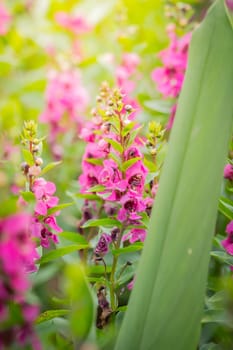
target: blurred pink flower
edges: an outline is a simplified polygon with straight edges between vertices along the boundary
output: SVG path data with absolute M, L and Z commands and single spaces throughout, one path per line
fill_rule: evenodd
M 72 15 L 62 11 L 55 13 L 55 19 L 58 24 L 63 27 L 67 29 L 76 34 L 82 34 L 88 32 L 92 29 L 92 27 L 86 20 L 83 16 L 79 15 Z
M 7 33 L 9 26 L 10 20 L 11 22 L 11 16 L 10 14 L 3 3 L 0 3 L 0 35 L 5 35 Z
M 158 56 L 161 60 L 163 64 L 163 67 L 156 68 L 152 73 L 152 79 L 156 82 L 158 91 L 165 97 L 170 97 L 175 98 L 180 94 L 183 83 L 185 73 L 187 65 L 188 53 L 188 49 L 191 37 L 191 33 L 187 33 L 186 35 L 181 38 L 178 38 L 175 33 L 174 28 L 171 28 L 169 31 L 170 44 L 168 48 L 160 52 Z

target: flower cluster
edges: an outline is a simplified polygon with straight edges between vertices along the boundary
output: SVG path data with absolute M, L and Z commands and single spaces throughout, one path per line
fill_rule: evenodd
M 51 239 L 54 243 L 58 243 L 57 235 L 51 231 L 62 232 L 62 229 L 58 226 L 56 220 L 56 216 L 60 213 L 57 211 L 53 213 L 49 213 L 49 209 L 55 208 L 59 201 L 59 197 L 53 196 L 56 190 L 56 187 L 54 183 L 46 181 L 44 178 L 38 178 L 34 180 L 32 189 L 36 199 L 35 213 L 33 218 L 32 231 L 33 236 L 39 238 L 42 246 L 46 248 L 50 246 L 50 241 Z
M 1 318 L 0 335 L 0 349 L 4 349 L 15 341 L 20 345 L 24 345 L 29 341 L 34 343 L 36 349 L 40 348 L 33 331 L 32 323 L 38 315 L 38 307 L 27 303 L 26 298 L 26 294 L 30 286 L 30 284 L 27 276 L 27 272 L 32 272 L 36 270 L 35 261 L 39 257 L 34 244 L 31 239 L 30 229 L 31 221 L 31 217 L 27 214 L 19 213 L 0 219 L 0 304 L 0 314 Z M 11 324 L 11 313 L 19 312 L 21 316 L 18 319 L 17 323 Z
M 178 38 L 175 32 L 175 28 L 172 24 L 168 28 L 168 34 L 170 41 L 170 45 L 164 50 L 159 53 L 158 56 L 162 62 L 163 66 L 158 68 L 154 69 L 152 73 L 152 78 L 155 82 L 157 86 L 158 91 L 162 94 L 164 98 L 177 98 L 181 91 L 186 70 L 187 66 L 188 50 L 191 38 L 191 32 L 187 33 L 182 38 Z M 172 127 L 172 122 L 174 118 L 175 112 L 175 108 L 174 106 L 171 115 L 171 119 L 168 124 L 168 128 Z
M 58 204 L 60 198 L 53 196 L 56 191 L 56 187 L 54 183 L 50 182 L 39 176 L 42 170 L 41 167 L 44 161 L 38 155 L 40 151 L 42 139 L 36 139 L 37 128 L 36 125 L 33 121 L 30 121 L 25 123 L 25 127 L 23 133 L 23 144 L 29 148 L 24 153 L 26 160 L 22 165 L 22 169 L 27 180 L 28 188 L 34 195 L 36 204 L 35 205 L 34 213 L 31 224 L 32 236 L 40 239 L 40 242 L 43 247 L 49 247 L 51 241 L 58 243 L 57 235 L 53 233 L 53 229 L 56 232 L 60 232 L 63 230 L 57 225 L 56 218 L 60 211 L 54 209 Z
M 152 79 L 156 82 L 158 90 L 164 97 L 168 97 L 175 98 L 179 95 L 182 87 L 183 82 L 187 64 L 188 53 L 188 49 L 191 37 L 191 33 L 188 33 L 181 38 L 178 38 L 174 30 L 174 27 L 170 27 L 168 32 L 170 43 L 169 47 L 159 53 L 158 55 L 161 60 L 163 64 L 163 67 L 156 68 L 152 73 Z
M 54 149 L 54 153 L 56 153 L 56 138 L 64 133 L 68 130 L 73 130 L 78 131 L 83 122 L 83 116 L 89 100 L 87 91 L 82 84 L 80 72 L 78 70 L 70 69 L 69 70 L 59 71 L 53 70 L 49 72 L 48 78 L 48 82 L 45 95 L 46 103 L 45 109 L 40 116 L 40 121 L 49 125 L 50 130 L 49 135 L 49 142 Z
M 104 201 L 100 211 L 104 212 L 108 217 L 115 217 L 126 227 L 132 226 L 129 230 L 124 231 L 123 240 L 128 240 L 132 243 L 138 240 L 144 241 L 146 232 L 142 224 L 142 216 L 151 206 L 151 199 L 146 192 L 146 178 L 148 170 L 143 161 L 143 155 L 140 149 L 143 145 L 142 141 L 137 135 L 140 129 L 139 124 L 131 120 L 133 110 L 131 106 L 124 104 L 121 92 L 117 89 L 111 90 L 107 84 L 103 84 L 100 94 L 97 99 L 98 103 L 97 109 L 94 112 L 94 121 L 90 129 L 86 128 L 81 133 L 88 142 L 82 162 L 82 173 L 79 179 L 82 194 L 93 192 Z M 106 253 L 109 243 L 114 242 L 114 238 L 110 238 L 105 236 L 101 237 L 99 242 L 96 248 L 96 252 Z M 87 200 L 85 204 L 85 213 L 89 207 L 88 219 L 95 215 L 97 204 Z M 85 221 L 83 217 L 82 222 Z
M 9 26 L 9 24 L 11 20 L 11 16 L 3 3 L 0 3 L 0 35 L 5 35 L 7 33 Z

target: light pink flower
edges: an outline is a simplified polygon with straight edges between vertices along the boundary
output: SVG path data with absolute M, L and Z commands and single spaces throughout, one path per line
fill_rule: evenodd
M 169 30 L 170 44 L 168 48 L 160 52 L 158 55 L 162 62 L 163 63 L 163 67 L 156 68 L 152 73 L 152 79 L 156 82 L 158 91 L 166 98 L 169 97 L 175 98 L 179 95 L 182 87 L 185 73 L 187 65 L 188 53 L 188 49 L 191 37 L 191 33 L 186 34 L 184 37 L 180 38 L 177 37 L 173 29 Z
M 71 15 L 65 12 L 61 11 L 55 14 L 55 18 L 58 24 L 76 34 L 82 34 L 88 32 L 92 30 L 92 26 L 88 23 L 84 17 L 79 15 Z

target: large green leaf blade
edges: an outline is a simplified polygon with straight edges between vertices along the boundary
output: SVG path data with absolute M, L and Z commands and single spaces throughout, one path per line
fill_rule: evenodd
M 215 3 L 202 25 L 194 33 L 191 45 L 188 69 L 178 108 L 175 124 L 172 133 L 167 157 L 161 178 L 160 185 L 153 210 L 148 235 L 137 273 L 136 282 L 115 349 L 139 350 L 194 350 L 197 346 L 204 300 L 204 295 L 208 268 L 209 256 L 217 211 L 219 193 L 228 142 L 232 128 L 233 104 L 232 94 L 233 88 L 233 32 L 225 12 L 222 0 Z

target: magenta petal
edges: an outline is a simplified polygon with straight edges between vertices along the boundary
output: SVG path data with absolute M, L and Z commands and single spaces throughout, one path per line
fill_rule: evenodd
M 45 223 L 47 224 L 53 229 L 58 232 L 62 232 L 62 229 L 57 225 L 56 220 L 53 216 L 49 216 L 49 217 L 45 219 Z
M 45 190 L 46 194 L 51 195 L 53 195 L 55 193 L 56 189 L 56 188 L 55 184 L 51 182 L 47 182 L 45 186 Z
M 42 201 L 38 201 L 36 205 L 35 210 L 36 213 L 44 216 L 47 215 L 47 208 L 46 204 Z
M 57 205 L 59 201 L 59 198 L 57 197 L 52 197 L 48 199 L 47 198 L 46 204 L 47 204 L 49 208 L 53 207 Z
M 226 232 L 229 234 L 233 234 L 233 221 L 230 221 L 228 225 L 226 227 Z

